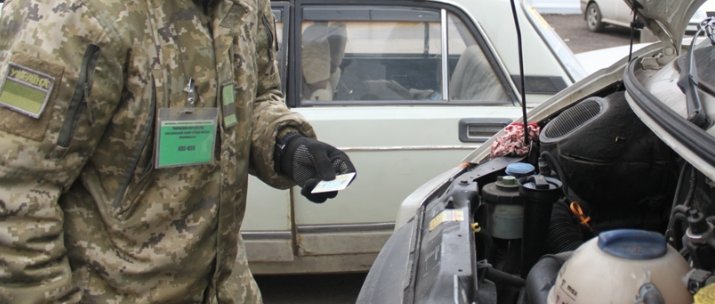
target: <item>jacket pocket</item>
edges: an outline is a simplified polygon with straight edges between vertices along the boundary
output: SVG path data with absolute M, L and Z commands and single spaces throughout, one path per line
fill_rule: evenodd
M 98 56 L 100 52 L 100 48 L 93 44 L 89 44 L 86 49 L 81 64 L 76 86 L 65 113 L 64 121 L 59 131 L 57 138 L 57 145 L 62 148 L 68 148 L 77 126 L 80 116 L 87 106 L 87 99 L 91 91 L 93 75 L 96 65 Z M 91 124 L 92 122 L 91 114 L 88 119 Z
M 157 104 L 158 96 L 164 96 L 158 93 L 155 76 L 156 75 L 152 75 L 151 86 L 151 95 L 146 109 L 147 115 L 142 123 L 144 127 L 140 132 L 138 140 L 128 156 L 128 165 L 126 170 L 120 181 L 120 187 L 115 196 L 112 204 L 115 211 L 115 216 L 121 218 L 125 218 L 132 214 L 132 210 L 148 185 L 152 180 L 154 173 L 154 160 L 155 156 L 153 143 Z

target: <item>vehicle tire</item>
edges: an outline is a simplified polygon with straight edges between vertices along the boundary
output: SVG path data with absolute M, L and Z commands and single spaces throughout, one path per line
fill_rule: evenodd
M 586 24 L 588 29 L 593 32 L 599 32 L 603 30 L 604 26 L 600 9 L 594 1 L 588 4 L 585 15 Z

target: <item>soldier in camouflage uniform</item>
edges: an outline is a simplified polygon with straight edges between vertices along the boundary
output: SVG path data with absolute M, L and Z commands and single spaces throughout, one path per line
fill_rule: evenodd
M 7 0 L 0 19 L 0 303 L 261 303 L 261 296 L 248 268 L 239 231 L 245 208 L 247 176 L 250 172 L 274 187 L 287 188 L 297 183 L 311 200 L 323 201 L 336 193 L 312 194 L 308 191 L 321 179 L 333 179 L 335 174 L 355 171 L 343 152 L 314 139 L 314 132 L 302 117 L 289 111 L 282 100 L 277 65 L 274 25 L 269 0 Z

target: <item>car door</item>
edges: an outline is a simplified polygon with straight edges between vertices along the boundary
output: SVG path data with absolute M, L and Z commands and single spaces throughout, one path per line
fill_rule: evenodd
M 463 156 L 520 114 L 514 84 L 478 27 L 467 14 L 452 6 L 418 1 L 382 1 L 360 2 L 297 0 L 293 2 L 272 2 L 277 19 L 282 53 L 288 56 L 282 67 L 287 75 L 285 90 L 288 105 L 308 119 L 316 130 L 318 138 L 347 152 L 359 172 L 352 185 L 333 199 L 321 204 L 314 204 L 305 199 L 297 188 L 286 191 L 273 190 L 254 179 L 250 182 L 247 212 L 242 231 L 252 269 L 256 273 L 363 271 L 369 268 L 376 254 L 392 232 L 396 213 L 403 198 L 429 178 L 460 162 Z
M 597 3 L 599 8 L 602 12 L 602 16 L 603 20 L 616 25 L 628 27 L 632 19 L 632 11 L 624 1 L 620 0 L 598 0 Z
M 614 12 L 614 19 L 624 23 L 627 26 L 632 22 L 633 18 L 633 13 L 632 11 L 624 1 L 620 1 L 617 4 L 612 6 L 615 11 Z

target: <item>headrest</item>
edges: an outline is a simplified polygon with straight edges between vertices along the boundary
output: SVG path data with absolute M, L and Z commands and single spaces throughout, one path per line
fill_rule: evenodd
M 330 50 L 328 42 L 326 40 L 306 41 L 304 39 L 302 53 L 302 63 L 303 75 L 307 83 L 313 84 L 330 79 Z
M 331 74 L 335 72 L 342 61 L 344 55 L 347 38 L 347 32 L 344 24 L 329 24 L 326 22 L 316 22 L 307 27 L 302 34 L 302 61 L 303 75 L 307 83 L 313 84 L 330 79 Z

